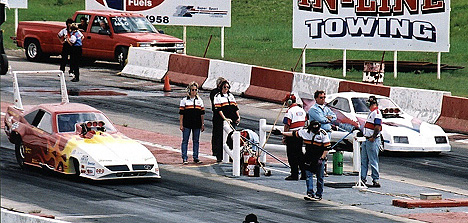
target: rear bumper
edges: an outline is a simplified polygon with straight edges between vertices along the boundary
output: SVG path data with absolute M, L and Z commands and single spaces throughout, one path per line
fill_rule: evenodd
M 422 145 L 418 145 L 400 144 L 395 144 L 385 143 L 384 145 L 384 149 L 385 151 L 406 152 L 447 152 L 451 151 L 451 147 L 449 144 L 431 145 L 426 146 Z

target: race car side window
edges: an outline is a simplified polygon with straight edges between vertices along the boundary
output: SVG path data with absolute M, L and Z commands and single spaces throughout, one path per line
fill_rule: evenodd
M 349 101 L 345 98 L 337 97 L 331 102 L 327 105 L 329 106 L 336 109 L 346 112 L 351 112 L 349 104 Z
M 32 112 L 24 116 L 24 117 L 29 124 L 33 125 L 34 120 L 37 115 L 37 114 L 39 111 L 40 110 L 36 110 Z M 35 127 L 37 124 L 36 122 L 36 124 Z
M 40 111 L 36 117 L 37 118 L 42 112 L 42 117 L 39 122 L 37 126 L 38 128 L 43 130 L 49 133 L 52 133 L 52 121 L 51 114 L 42 110 L 40 110 Z M 36 119 L 35 120 L 36 122 Z

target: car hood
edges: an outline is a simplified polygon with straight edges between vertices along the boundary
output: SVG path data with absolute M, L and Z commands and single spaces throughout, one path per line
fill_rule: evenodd
M 124 35 L 127 37 L 132 39 L 137 42 L 152 42 L 154 41 L 166 43 L 179 43 L 184 42 L 180 39 L 169 35 L 164 34 L 148 33 L 120 33 L 116 35 Z
M 152 153 L 145 147 L 139 143 L 119 133 L 115 134 L 110 134 L 104 133 L 100 135 L 95 135 L 89 139 L 78 136 L 73 137 L 67 144 L 67 147 L 73 147 L 73 153 L 77 153 L 86 154 L 93 158 L 93 160 L 102 164 L 126 164 L 130 163 L 141 164 L 152 163 L 156 161 Z
M 423 135 L 445 135 L 445 132 L 439 126 L 428 123 L 421 120 L 405 114 L 401 114 L 402 118 L 383 118 L 382 122 L 382 131 L 397 133 L 402 134 L 408 134 L 415 133 Z M 358 119 L 360 124 L 360 126 L 364 126 L 365 120 L 366 122 L 367 115 L 358 115 Z

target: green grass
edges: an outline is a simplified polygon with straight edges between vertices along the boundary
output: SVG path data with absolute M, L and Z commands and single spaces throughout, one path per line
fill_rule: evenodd
M 231 27 L 225 29 L 225 60 L 286 70 L 290 70 L 296 64 L 302 49 L 292 49 L 292 0 L 232 0 L 232 10 Z M 450 41 L 451 45 L 449 53 L 442 53 L 442 63 L 452 65 L 467 67 L 460 70 L 442 72 L 440 81 L 435 73 L 425 73 L 419 74 L 399 72 L 397 80 L 393 78 L 393 72 L 387 72 L 385 77 L 384 84 L 390 86 L 398 86 L 448 91 L 457 96 L 468 97 L 468 2 L 464 0 L 451 0 L 451 28 Z M 65 21 L 74 11 L 84 9 L 84 0 L 29 0 L 29 10 L 19 10 L 20 20 L 46 20 Z M 212 34 L 212 39 L 206 57 L 220 59 L 220 28 L 204 27 L 187 27 L 187 51 L 189 55 L 203 56 L 209 39 Z M 317 61 L 328 61 L 342 59 L 342 50 L 307 50 L 306 62 Z M 398 52 L 398 60 L 437 62 L 437 54 L 424 52 Z M 382 52 L 372 51 L 351 51 L 347 50 L 347 59 L 381 60 Z M 6 47 L 11 49 L 16 47 L 7 37 L 13 36 L 14 17 L 13 10 L 8 10 L 8 21 L 1 27 L 6 31 L 5 38 Z M 343 78 L 341 69 L 307 68 L 305 72 L 339 78 Z M 159 26 L 168 34 L 182 38 L 183 27 L 178 26 Z M 362 81 L 362 71 L 350 70 L 345 79 L 355 81 Z M 387 52 L 385 60 L 393 60 L 393 52 Z M 300 64 L 296 70 L 301 71 Z

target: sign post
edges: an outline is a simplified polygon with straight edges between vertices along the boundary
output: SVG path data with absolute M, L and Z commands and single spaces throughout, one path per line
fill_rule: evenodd
M 11 1 L 12 0 L 8 1 L 8 7 L 10 8 L 14 8 L 15 10 L 15 35 L 17 34 L 18 22 L 18 10 L 19 8 L 23 9 L 27 9 L 28 4 L 27 0 L 17 0 Z

